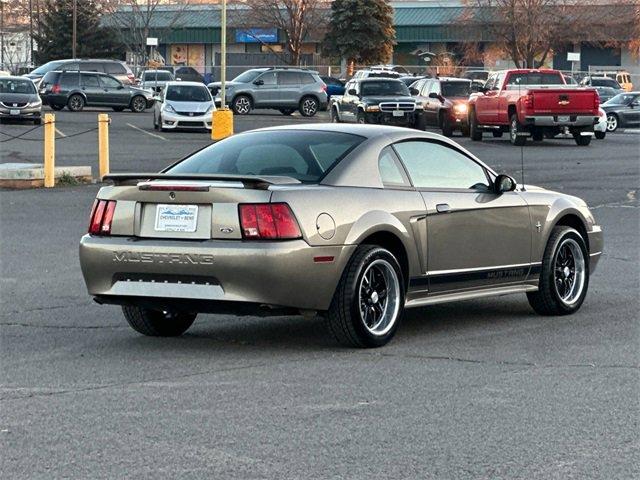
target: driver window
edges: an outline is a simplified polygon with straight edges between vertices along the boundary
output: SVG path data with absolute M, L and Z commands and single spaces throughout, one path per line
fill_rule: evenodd
M 485 169 L 475 161 L 454 149 L 439 143 L 424 141 L 408 141 L 395 144 L 394 147 L 405 167 L 415 187 L 425 189 L 460 189 L 480 191 L 489 191 L 490 186 Z
M 261 80 L 263 81 L 263 85 L 275 85 L 276 83 L 276 73 L 274 72 L 269 72 L 260 76 L 257 80 Z
M 494 85 L 496 80 L 496 75 L 491 75 L 487 80 L 484 87 L 486 89 L 485 90 L 489 91 L 494 89 Z
M 115 79 L 111 77 L 105 76 L 100 76 L 100 81 L 103 87 L 108 88 L 117 88 L 121 85 L 120 82 Z
M 430 86 L 429 93 L 435 93 L 439 95 L 440 93 L 440 82 L 438 81 L 433 81 Z

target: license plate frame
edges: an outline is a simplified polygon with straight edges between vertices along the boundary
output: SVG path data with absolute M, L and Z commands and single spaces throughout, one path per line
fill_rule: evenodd
M 154 228 L 155 232 L 175 232 L 192 233 L 197 230 L 198 216 L 198 205 L 176 204 L 157 204 L 156 208 Z
M 404 117 L 405 112 L 401 110 L 393 110 L 392 112 L 392 116 L 395 117 Z
M 570 122 L 570 116 L 566 116 L 562 115 L 564 116 L 559 116 L 557 117 L 557 121 L 560 123 L 566 123 Z
M 10 109 L 10 115 L 20 115 L 20 110 L 18 109 Z

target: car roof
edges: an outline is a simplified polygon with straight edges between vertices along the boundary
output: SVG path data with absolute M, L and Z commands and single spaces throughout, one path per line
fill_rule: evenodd
M 21 76 L 12 75 L 8 75 L 6 76 L 0 76 L 0 80 L 27 80 L 31 81 L 31 79 L 27 77 Z
M 325 123 L 313 123 L 309 124 L 283 125 L 268 127 L 252 130 L 250 131 L 270 131 L 293 130 L 332 132 L 344 133 L 358 135 L 367 138 L 372 138 L 384 134 L 393 134 L 406 133 L 408 137 L 412 135 L 437 139 L 442 139 L 439 135 L 414 129 L 405 128 L 387 125 L 361 124 L 351 124 L 343 123 L 339 124 Z
M 434 79 L 443 82 L 456 82 L 471 83 L 472 81 L 471 79 L 455 77 L 441 77 Z
M 365 78 L 361 78 L 356 80 L 362 83 L 385 81 L 390 81 L 402 83 L 404 84 L 400 78 L 392 77 L 369 77 Z
M 208 86 L 201 82 L 193 81 L 171 81 L 166 83 L 166 86 L 196 86 L 201 86 L 206 88 Z

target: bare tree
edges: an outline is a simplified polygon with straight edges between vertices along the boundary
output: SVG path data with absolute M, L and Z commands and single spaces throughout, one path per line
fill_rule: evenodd
M 169 32 L 172 28 L 176 27 L 191 3 L 191 0 L 182 0 L 169 6 L 161 8 L 167 4 L 166 0 L 104 0 L 106 16 L 106 23 L 118 36 L 120 41 L 132 52 L 142 65 L 146 65 L 149 61 L 149 54 L 145 40 L 152 35 L 161 35 Z M 163 18 L 162 25 L 154 22 L 161 14 Z
M 293 65 L 299 65 L 304 42 L 310 38 L 316 36 L 320 37 L 327 24 L 330 2 L 329 0 L 242 0 L 237 2 L 231 13 L 230 19 L 234 26 L 242 28 L 251 36 L 251 29 L 260 28 L 276 28 L 282 33 L 286 50 L 284 54 L 276 49 L 271 44 L 263 42 L 258 36 L 254 35 L 255 40 L 262 44 L 270 51 L 287 63 Z
M 638 0 L 616 0 L 604 2 L 599 0 L 466 0 L 466 6 L 460 22 L 471 28 L 477 33 L 484 30 L 496 45 L 519 67 L 524 68 L 543 64 L 553 55 L 554 49 L 576 42 L 583 41 L 610 45 L 616 45 L 629 36 L 633 23 L 632 7 Z

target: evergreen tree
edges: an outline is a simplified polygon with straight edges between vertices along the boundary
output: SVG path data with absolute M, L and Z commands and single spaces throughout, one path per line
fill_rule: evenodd
M 324 53 L 329 56 L 344 58 L 348 60 L 351 71 L 354 62 L 369 64 L 390 61 L 395 43 L 395 34 L 393 14 L 393 10 L 386 0 L 334 0 L 331 7 L 331 17 L 328 30 L 324 42 Z
M 40 16 L 40 35 L 34 35 L 37 45 L 37 51 L 35 55 L 36 64 L 40 64 L 57 59 L 72 58 L 73 4 L 73 0 L 46 0 Z M 119 44 L 114 38 L 113 33 L 100 25 L 100 10 L 96 0 L 77 0 L 77 30 L 76 53 L 77 58 L 113 58 L 118 56 Z

